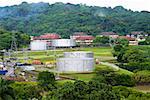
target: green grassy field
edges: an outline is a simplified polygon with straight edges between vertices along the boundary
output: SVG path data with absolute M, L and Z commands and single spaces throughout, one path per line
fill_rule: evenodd
M 95 74 L 96 73 L 82 73 L 84 74 L 80 73 L 75 73 L 71 74 L 62 74 L 62 76 L 64 76 L 72 78 L 79 80 L 86 81 L 90 81 L 93 77 Z
M 108 55 L 109 57 L 112 56 L 112 52 L 111 54 L 112 49 L 109 47 L 96 47 L 92 48 L 81 48 L 82 51 L 90 51 L 94 52 L 94 56 L 96 57 L 105 56 L 107 57 Z
M 96 47 L 92 48 L 71 48 L 73 49 L 69 48 L 61 49 L 56 49 L 55 53 L 53 50 L 39 51 L 29 51 L 27 54 L 30 59 L 29 60 L 30 64 L 32 61 L 32 60 L 37 59 L 43 62 L 43 63 L 54 60 L 55 55 L 53 54 L 56 54 L 56 57 L 61 57 L 63 56 L 63 52 L 79 51 L 92 51 L 94 53 L 94 57 L 97 58 L 98 58 L 103 61 L 108 60 L 112 60 L 113 58 L 111 53 L 112 49 L 109 47 Z M 24 57 L 23 52 L 19 52 L 18 55 L 19 59 L 21 59 L 20 62 L 23 62 Z
M 72 78 L 79 80 L 85 81 L 88 82 L 89 81 L 96 75 L 94 71 L 93 73 L 66 73 L 60 74 L 60 75 Z M 119 70 L 116 70 L 116 73 L 121 74 L 133 75 L 133 73 L 129 71 L 119 68 Z M 109 67 L 104 65 L 98 64 L 100 65 L 96 65 L 95 68 L 96 69 L 97 67 L 100 71 L 100 69 L 106 69 L 111 67 Z M 115 70 L 114 69 L 114 71 L 115 71 Z

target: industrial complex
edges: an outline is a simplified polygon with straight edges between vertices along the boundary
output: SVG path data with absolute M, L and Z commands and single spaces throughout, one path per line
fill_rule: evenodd
M 11 76 L 15 75 L 15 70 L 19 69 L 20 73 L 24 76 L 23 72 L 41 71 L 46 70 L 57 73 L 89 73 L 93 71 L 95 67 L 95 63 L 99 65 L 99 61 L 96 58 L 96 63 L 93 52 L 89 51 L 83 51 L 79 49 L 84 45 L 88 46 L 92 46 L 94 38 L 94 37 L 83 32 L 75 32 L 75 33 L 71 35 L 69 39 L 60 38 L 62 37 L 56 33 L 45 33 L 44 35 L 31 37 L 30 45 L 29 47 L 30 49 L 25 50 L 25 49 L 18 51 L 16 45 L 15 41 L 12 42 L 13 44 L 11 48 L 12 51 L 1 51 L 2 53 L 2 62 L 0 62 L 0 74 L 8 76 L 11 75 Z M 132 33 L 125 36 L 120 36 L 113 32 L 103 32 L 98 35 L 100 37 L 104 37 L 102 36 L 108 37 L 112 39 L 116 39 L 118 38 L 125 39 L 129 40 L 129 45 L 138 45 L 138 41 L 143 41 L 145 36 L 143 36 L 141 32 L 132 32 Z M 62 51 L 65 50 L 67 51 Z

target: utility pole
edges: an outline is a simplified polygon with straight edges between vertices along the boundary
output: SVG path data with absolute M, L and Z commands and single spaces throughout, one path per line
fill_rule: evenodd
M 15 71 L 14 72 L 16 64 L 16 63 L 18 59 L 17 58 L 18 54 L 17 53 L 17 39 L 14 37 L 16 37 L 16 33 L 14 32 L 12 32 L 12 38 L 11 47 L 9 51 L 10 55 L 9 53 L 11 64 L 11 68 L 9 68 L 9 70 L 6 76 L 16 76 Z
M 17 41 L 15 37 L 16 37 L 16 33 L 14 31 L 12 34 L 12 39 L 10 51 L 12 53 L 10 54 L 12 58 L 12 60 L 17 60 L 17 42 L 16 44 Z

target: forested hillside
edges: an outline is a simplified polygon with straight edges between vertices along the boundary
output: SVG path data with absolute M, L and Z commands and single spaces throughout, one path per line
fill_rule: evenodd
M 135 12 L 126 9 L 121 6 L 118 6 L 114 8 L 110 8 L 93 6 L 89 6 L 78 4 L 76 5 L 68 3 L 69 4 L 57 3 L 49 5 L 48 3 L 35 3 L 29 4 L 25 2 L 21 3 L 23 4 L 6 7 L 0 7 L 0 28 L 10 31 L 14 30 L 15 31 L 20 31 L 33 35 L 38 35 L 49 32 L 55 32 L 59 33 L 63 37 L 67 37 L 74 32 L 77 32 L 81 31 L 86 32 L 89 34 L 95 35 L 103 31 L 112 31 L 116 32 L 120 34 L 126 34 L 132 31 L 139 31 L 150 32 L 150 12 L 145 11 L 139 12 Z

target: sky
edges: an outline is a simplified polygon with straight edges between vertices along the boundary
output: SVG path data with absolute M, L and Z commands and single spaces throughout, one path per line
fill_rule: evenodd
M 24 1 L 29 2 L 27 3 L 31 3 L 35 2 L 33 3 L 42 2 L 47 2 L 51 4 L 55 3 L 56 2 L 70 3 L 77 4 L 82 4 L 80 3 L 85 4 L 91 6 L 109 7 L 113 7 L 112 8 L 116 6 L 120 6 L 120 5 L 128 9 L 130 9 L 134 11 L 141 11 L 143 10 L 150 11 L 150 0 L 0 0 L 0 5 L 1 7 L 5 6 L 16 5 L 14 4 L 19 4 Z

